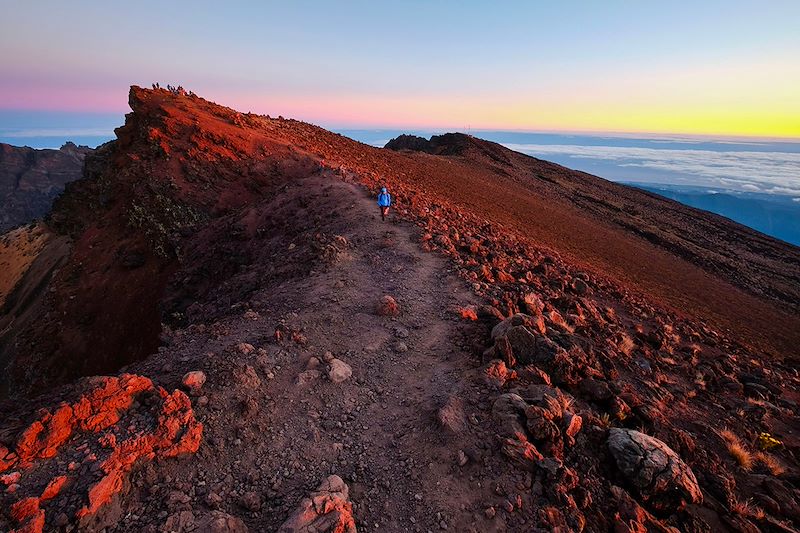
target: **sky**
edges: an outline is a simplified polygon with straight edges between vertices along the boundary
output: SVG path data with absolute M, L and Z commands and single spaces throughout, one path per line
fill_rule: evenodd
M 633 132 L 800 138 L 800 1 L 558 1 L 482 2 L 464 1 L 289 1 L 227 2 L 143 0 L 137 2 L 0 0 L 0 129 L 16 129 L 20 137 L 43 130 L 60 135 L 75 116 L 85 117 L 84 134 L 122 122 L 129 85 L 179 84 L 207 98 L 244 111 L 299 118 L 332 128 L 425 128 L 595 132 Z

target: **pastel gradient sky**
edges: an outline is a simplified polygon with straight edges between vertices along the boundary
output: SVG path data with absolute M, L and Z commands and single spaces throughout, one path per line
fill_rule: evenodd
M 800 137 L 800 1 L 556 1 L 485 2 L 459 1 L 226 1 L 85 1 L 0 0 L 0 110 L 121 114 L 127 110 L 127 87 L 132 84 L 149 86 L 153 82 L 180 84 L 200 95 L 241 110 L 304 119 L 330 127 L 380 127 L 644 132 L 785 137 Z

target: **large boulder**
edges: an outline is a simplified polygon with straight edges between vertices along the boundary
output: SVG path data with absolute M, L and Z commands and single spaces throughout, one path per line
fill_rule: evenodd
M 512 393 L 507 393 L 499 396 L 495 401 L 492 408 L 492 418 L 495 423 L 498 434 L 502 437 L 526 441 L 527 437 L 524 426 L 525 422 L 525 412 L 528 405 L 519 395 Z
M 505 335 L 511 327 L 525 325 L 533 324 L 533 317 L 530 316 L 523 313 L 517 313 L 505 319 L 504 319 L 493 328 L 491 332 L 491 338 L 495 340 Z
M 702 503 L 703 497 L 696 479 L 690 467 L 684 463 L 678 455 L 663 442 L 653 437 L 634 430 L 619 428 L 611 428 L 608 440 L 608 447 L 620 470 L 641 498 L 645 502 L 655 511 L 670 512 L 681 508 L 688 503 Z
M 494 357 L 500 358 L 511 364 L 518 363 L 524 365 L 551 361 L 560 350 L 559 346 L 542 334 L 543 329 L 538 326 L 535 318 L 521 313 L 517 313 L 496 325 L 491 332 L 491 336 L 494 341 Z

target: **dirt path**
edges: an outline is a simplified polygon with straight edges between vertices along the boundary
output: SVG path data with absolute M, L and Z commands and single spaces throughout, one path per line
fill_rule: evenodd
M 245 520 L 253 531 L 274 531 L 308 492 L 329 474 L 339 474 L 348 484 L 359 531 L 504 530 L 515 518 L 489 520 L 483 515 L 487 506 L 512 501 L 530 485 L 530 477 L 515 473 L 489 452 L 492 436 L 484 422 L 489 415 L 486 391 L 475 376 L 480 362 L 471 354 L 469 339 L 484 334 L 479 324 L 462 320 L 456 310 L 475 299 L 442 256 L 421 251 L 415 227 L 394 219 L 382 223 L 372 200 L 359 188 L 336 179 L 316 177 L 288 188 L 273 204 L 284 207 L 300 198 L 316 215 L 323 213 L 325 231 L 345 237 L 349 245 L 332 265 L 311 275 L 260 291 L 245 306 L 234 304 L 238 316 L 214 325 L 218 338 L 210 337 L 205 346 L 176 344 L 168 350 L 182 364 L 180 370 L 168 364 L 160 369 L 177 376 L 197 363 L 210 377 L 203 391 L 209 405 L 195 408 L 206 427 L 205 440 L 196 459 L 169 469 L 170 486 L 186 494 L 196 515 L 219 496 L 218 507 Z M 323 361 L 319 378 L 303 374 L 311 357 L 321 358 L 329 351 L 352 367 L 352 377 L 340 384 L 329 381 Z M 188 504 L 171 505 L 170 500 L 186 500 L 162 488 L 160 499 L 142 493 L 138 505 L 167 519 Z M 464 427 L 458 432 L 449 431 L 438 422 L 437 411 L 453 396 L 463 405 Z M 401 309 L 399 317 L 379 316 L 375 308 L 384 295 L 394 296 Z M 305 337 L 302 343 L 285 340 L 277 346 L 272 339 L 278 324 Z M 244 511 L 241 498 L 255 492 L 261 504 Z M 145 514 L 131 504 L 130 531 L 139 524 L 131 515 Z M 236 345 L 241 342 L 253 344 L 255 351 L 246 355 Z M 135 477 L 134 485 L 145 488 L 147 472 Z M 242 315 L 245 308 L 254 309 L 259 316 Z

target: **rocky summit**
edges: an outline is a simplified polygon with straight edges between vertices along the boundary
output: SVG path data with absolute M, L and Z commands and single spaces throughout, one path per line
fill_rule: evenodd
M 719 217 L 459 133 L 423 138 L 402 135 L 383 148 L 370 147 L 304 122 L 238 112 L 181 90 L 131 88 L 127 118 L 113 141 L 86 155 L 79 179 L 68 183 L 44 219 L 19 227 L 45 212 L 33 210 L 0 240 L 0 531 L 213 532 L 586 531 L 791 532 L 800 527 L 800 376 L 797 363 L 800 352 L 800 250 Z M 395 200 L 386 222 L 381 219 L 374 196 L 385 185 Z M 47 171 L 11 170 L 21 183 Z

